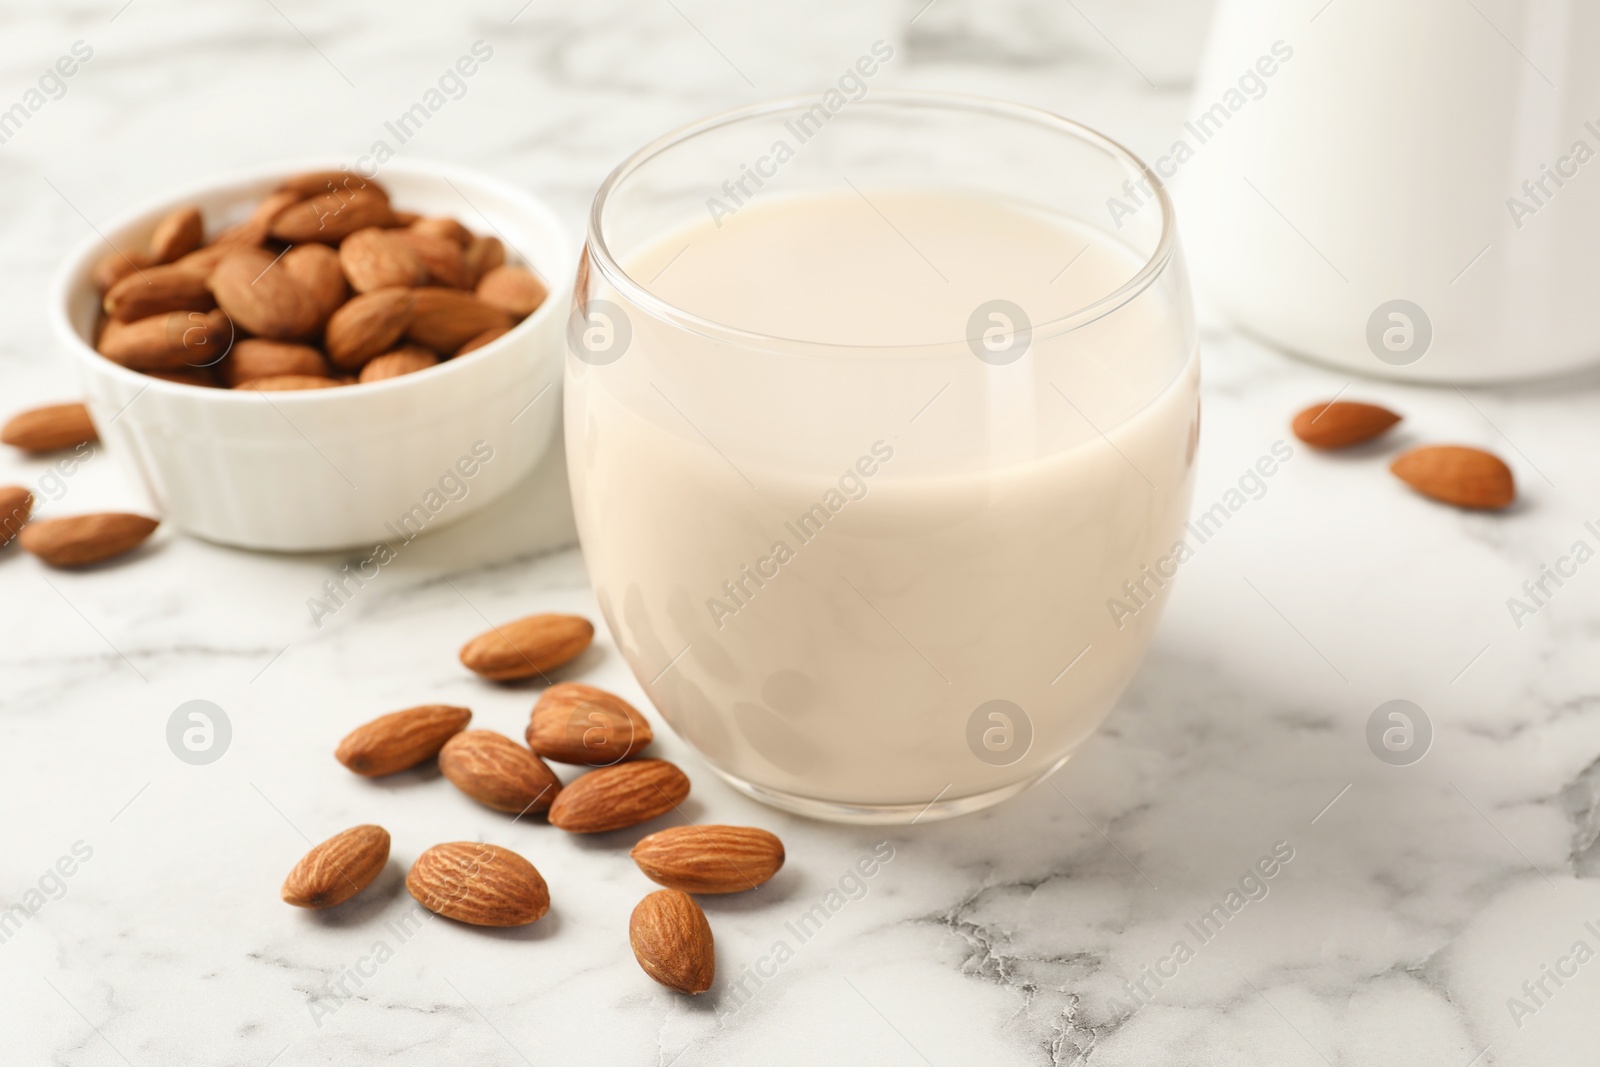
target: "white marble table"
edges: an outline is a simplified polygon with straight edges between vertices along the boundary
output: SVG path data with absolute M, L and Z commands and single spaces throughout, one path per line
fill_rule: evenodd
M 1152 655 L 1106 728 L 1050 783 L 978 817 L 884 833 L 812 824 L 763 809 L 723 786 L 669 734 L 658 746 L 693 774 L 692 818 L 770 826 L 786 840 L 791 862 L 767 888 L 707 904 L 718 942 L 719 985 L 693 1002 L 649 983 L 629 954 L 625 916 L 647 887 L 618 842 L 581 840 L 488 813 L 428 774 L 374 785 L 345 774 L 329 757 L 336 737 L 366 715 L 424 701 L 467 703 L 481 725 L 519 735 L 533 692 L 486 687 L 460 670 L 454 649 L 490 619 L 549 609 L 597 615 L 573 536 L 558 455 L 512 499 L 417 543 L 319 630 L 304 606 L 344 558 L 252 556 L 163 531 L 133 558 L 83 574 L 48 572 L 14 549 L 0 555 L 0 905 L 39 905 L 0 939 L 0 1062 L 33 1065 L 682 1063 L 1438 1065 L 1591 1063 L 1600 1044 L 1600 965 L 1573 946 L 1600 950 L 1600 659 L 1600 564 L 1585 567 L 1519 630 L 1505 602 L 1600 520 L 1599 397 L 1593 376 L 1556 385 L 1462 392 L 1359 382 L 1350 391 L 1406 412 L 1401 441 L 1454 440 L 1493 448 L 1513 464 L 1524 496 L 1509 515 L 1470 516 L 1420 501 L 1382 471 L 1390 446 L 1346 458 L 1296 455 L 1183 569 Z M 318 6 L 296 0 L 236 5 L 100 0 L 60 9 L 13 5 L 0 52 L 4 106 L 78 39 L 94 56 L 0 151 L 0 397 L 5 411 L 74 394 L 75 382 L 51 350 L 42 308 L 48 270 L 91 223 L 194 173 L 312 152 L 359 154 L 475 40 L 492 42 L 494 60 L 403 151 L 479 166 L 551 197 L 575 226 L 604 171 L 645 138 L 713 109 L 824 83 L 877 37 L 898 49 L 883 82 L 1005 95 L 1075 115 L 1147 152 L 1184 118 L 1205 4 L 946 0 L 918 4 L 669 2 Z M 1197 503 L 1210 504 L 1280 437 L 1291 412 L 1349 380 L 1287 359 L 1205 318 L 1205 418 Z M 528 931 L 491 933 L 439 922 L 397 935 L 403 865 L 429 842 L 481 836 L 524 852 L 547 874 L 557 906 Z M 310 841 L 369 819 L 396 829 L 395 861 L 367 899 L 324 917 L 284 907 L 276 887 Z M 46 486 L 53 514 L 139 504 L 107 455 L 65 478 L 7 451 L 0 479 Z M 1425 708 L 1435 735 L 1422 762 L 1391 767 L 1368 750 L 1365 725 L 1377 705 L 1399 697 Z M 224 707 L 234 735 L 221 761 L 191 767 L 167 749 L 167 717 L 191 698 Z M 803 944 L 790 925 L 880 843 L 894 857 Z M 641 696 L 604 636 L 569 675 Z M 1276 848 L 1272 871 L 1201 937 L 1196 924 Z

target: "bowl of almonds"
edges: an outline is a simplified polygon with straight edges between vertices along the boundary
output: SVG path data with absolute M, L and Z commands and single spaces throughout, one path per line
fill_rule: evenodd
M 558 419 L 565 318 L 576 251 L 553 212 L 530 194 L 470 170 L 419 161 L 393 161 L 373 176 L 316 161 L 264 168 L 195 185 L 115 219 L 70 254 L 56 278 L 51 311 L 58 340 L 81 368 L 89 411 L 102 440 L 136 478 L 166 520 L 202 538 L 243 547 L 285 551 L 332 550 L 396 542 L 459 519 L 501 496 L 531 471 L 552 441 Z

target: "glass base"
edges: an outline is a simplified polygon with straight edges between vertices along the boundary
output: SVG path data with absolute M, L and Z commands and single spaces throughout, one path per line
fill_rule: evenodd
M 778 791 L 746 781 L 713 766 L 717 774 L 737 790 L 758 801 L 791 813 L 823 821 L 859 825 L 904 825 L 938 821 L 972 813 L 1003 802 L 1045 780 L 1067 762 L 1068 756 L 1064 756 L 1045 771 L 1031 778 L 984 792 L 952 798 L 942 793 L 929 802 L 904 804 L 857 804 L 812 798 Z

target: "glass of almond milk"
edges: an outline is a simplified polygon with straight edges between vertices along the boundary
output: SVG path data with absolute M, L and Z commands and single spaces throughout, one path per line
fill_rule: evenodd
M 1183 548 L 1199 422 L 1197 335 L 1168 196 L 1146 166 L 1113 141 L 1056 115 L 1005 102 L 871 88 L 881 52 L 865 56 L 835 90 L 718 115 L 649 144 L 613 171 L 595 198 L 568 334 L 565 413 L 569 469 L 584 556 L 607 624 L 637 678 L 669 724 L 738 790 L 787 810 L 841 822 L 909 822 L 951 816 L 996 803 L 1052 773 L 1098 728 L 1144 656 Z M 1134 188 L 1146 206 L 1112 226 L 1104 204 Z

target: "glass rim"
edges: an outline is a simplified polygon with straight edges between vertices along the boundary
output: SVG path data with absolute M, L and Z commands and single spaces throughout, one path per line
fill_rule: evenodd
M 627 273 L 613 255 L 605 238 L 601 218 L 612 195 L 623 181 L 666 151 L 699 136 L 732 125 L 816 104 L 816 93 L 775 98 L 719 112 L 677 128 L 650 141 L 622 160 L 598 187 L 589 212 L 585 247 L 579 269 L 580 284 L 591 264 L 621 296 L 656 319 L 711 339 L 758 349 L 782 348 L 816 352 L 936 353 L 967 344 L 965 337 L 932 343 L 883 345 L 814 341 L 746 330 L 697 315 L 664 299 Z M 1070 313 L 1030 327 L 1033 336 L 1056 336 L 1078 329 L 1125 307 L 1159 278 L 1171 261 L 1176 238 L 1174 205 L 1160 177 L 1136 154 L 1116 140 L 1081 123 L 1042 108 L 978 95 L 937 91 L 896 89 L 874 92 L 853 107 L 894 105 L 979 113 L 1026 122 L 1096 146 L 1143 175 L 1153 191 L 1161 213 L 1161 230 L 1155 246 L 1138 271 L 1115 290 Z

